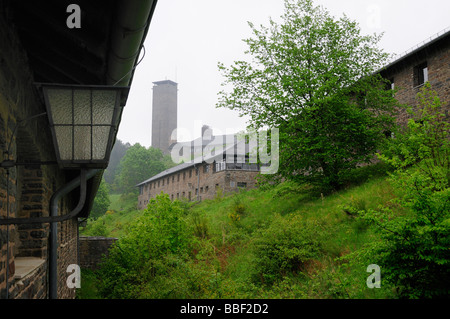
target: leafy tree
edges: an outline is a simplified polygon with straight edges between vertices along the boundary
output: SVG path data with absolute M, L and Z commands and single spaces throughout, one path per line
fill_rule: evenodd
M 399 296 L 405 298 L 448 298 L 450 291 L 450 144 L 450 125 L 442 109 L 442 104 L 435 91 L 431 90 L 430 84 L 426 84 L 418 95 L 419 106 L 411 110 L 413 117 L 409 121 L 407 130 L 393 141 L 388 153 L 379 156 L 397 169 L 391 181 L 403 194 L 398 203 L 411 212 L 407 214 L 398 214 L 391 208 L 385 207 L 377 211 L 359 212 L 362 218 L 377 225 L 382 240 L 374 243 L 366 252 L 372 262 L 376 262 L 381 267 L 384 280 L 390 282 L 399 288 Z
M 103 178 L 100 184 L 90 213 L 90 217 L 95 219 L 105 214 L 108 209 L 111 202 L 110 203 L 109 194 L 109 188 L 104 179 Z
M 238 61 L 228 68 L 219 62 L 219 67 L 225 78 L 223 85 L 232 88 L 221 91 L 217 107 L 225 107 L 250 117 L 250 126 L 255 129 L 267 127 L 279 128 L 280 137 L 280 168 L 278 172 L 281 177 L 303 183 L 307 182 L 317 185 L 325 192 L 338 189 L 343 186 L 343 180 L 348 171 L 373 158 L 384 132 L 393 125 L 391 113 L 395 100 L 391 91 L 384 90 L 386 83 L 375 71 L 386 62 L 388 55 L 376 46 L 382 36 L 374 35 L 362 36 L 358 24 L 345 16 L 336 19 L 321 7 L 314 7 L 312 0 L 286 0 L 281 25 L 271 19 L 269 27 L 261 26 L 259 30 L 250 22 L 254 37 L 244 40 L 248 46 L 246 53 L 252 56 L 251 62 Z
M 137 192 L 136 185 L 145 180 L 168 168 L 170 164 L 168 160 L 163 154 L 161 150 L 152 147 L 148 148 L 141 146 L 138 142 L 128 149 L 126 153 L 119 163 L 118 172 L 116 176 L 115 183 L 116 190 L 123 193 Z
M 160 297 L 160 291 L 153 291 L 154 286 L 164 289 L 165 284 L 160 280 L 170 281 L 170 273 L 179 267 L 183 267 L 184 262 L 183 257 L 187 251 L 190 236 L 187 231 L 187 225 L 183 218 L 184 214 L 184 209 L 179 201 L 172 202 L 167 194 L 160 194 L 155 199 L 151 199 L 147 209 L 143 215 L 130 224 L 127 234 L 118 241 L 110 250 L 109 257 L 105 261 L 100 270 L 100 276 L 102 280 L 100 291 L 105 298 L 151 298 Z M 179 289 L 181 283 L 174 285 L 173 290 Z
M 114 183 L 114 177 L 115 179 L 117 169 L 121 159 L 122 159 L 128 149 L 131 145 L 128 143 L 123 143 L 121 140 L 117 139 L 111 152 L 110 159 L 108 166 L 104 173 L 104 177 L 106 182 L 111 185 Z

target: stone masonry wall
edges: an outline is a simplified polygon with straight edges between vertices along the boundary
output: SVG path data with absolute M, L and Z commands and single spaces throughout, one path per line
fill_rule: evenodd
M 163 192 L 169 195 L 172 200 L 184 198 L 191 200 L 197 200 L 197 190 L 199 189 L 199 200 L 212 199 L 216 196 L 218 188 L 221 188 L 222 193 L 227 193 L 238 190 L 238 183 L 246 183 L 246 188 L 250 189 L 256 187 L 256 176 L 260 173 L 257 171 L 235 170 L 228 170 L 213 172 L 213 164 L 202 163 L 199 167 L 199 177 L 196 173 L 196 168 L 192 167 L 171 174 L 159 179 L 146 184 L 143 188 L 141 193 L 138 198 L 138 208 L 142 210 L 146 208 L 150 199 Z
M 427 53 L 419 53 L 395 65 L 382 73 L 385 78 L 394 80 L 395 86 L 398 91 L 395 96 L 398 101 L 409 106 L 413 106 L 417 105 L 416 95 L 420 90 L 423 85 L 415 85 L 414 76 L 414 68 L 426 61 L 428 70 L 428 79 L 432 89 L 436 91 L 446 111 L 449 112 L 450 108 L 450 43 L 445 43 L 437 47 L 433 46 L 425 51 Z M 406 125 L 410 115 L 403 109 L 398 112 L 397 118 L 399 124 Z
M 80 267 L 86 269 L 97 270 L 103 259 L 103 258 L 108 256 L 108 251 L 111 246 L 118 238 L 94 237 L 80 236 L 80 243 L 79 241 L 80 249 Z
M 33 76 L 29 68 L 26 54 L 22 47 L 13 25 L 9 19 L 9 13 L 6 6 L 0 5 L 0 162 L 7 159 L 21 164 L 8 169 L 0 168 L 0 217 L 20 218 L 48 216 L 51 195 L 61 186 L 67 182 L 65 173 L 55 165 L 23 164 L 55 160 L 54 150 L 47 117 L 43 116 L 27 120 L 31 117 L 45 112 L 45 108 L 34 84 Z M 0 225 L 0 299 L 6 297 L 6 288 L 8 285 L 8 298 L 48 298 L 48 292 L 48 246 L 49 224 Z M 58 273 L 58 298 L 75 298 L 75 289 L 67 289 L 66 282 L 67 275 L 66 270 L 67 265 L 77 263 L 77 220 L 70 220 L 59 224 Z M 45 261 L 23 278 L 18 279 L 17 273 L 24 258 L 30 258 L 36 261 Z M 67 214 L 70 202 L 65 198 L 60 205 L 60 214 Z

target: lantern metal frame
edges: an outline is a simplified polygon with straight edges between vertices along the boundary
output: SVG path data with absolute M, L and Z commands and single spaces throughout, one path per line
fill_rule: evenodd
M 120 123 L 124 105 L 129 92 L 129 87 L 104 86 L 98 85 L 75 85 L 53 84 L 40 83 L 38 85 L 42 90 L 55 149 L 58 165 L 64 169 L 87 168 L 95 168 L 104 169 L 107 167 L 112 148 L 114 144 L 118 129 Z M 54 109 L 55 107 L 49 97 L 49 90 L 71 90 L 71 123 L 55 123 L 54 118 Z M 98 124 L 94 123 L 94 109 L 97 103 L 93 99 L 93 92 L 99 92 L 101 91 L 116 91 L 114 105 L 111 105 L 112 110 L 111 123 L 106 123 Z M 90 91 L 89 97 L 90 123 L 75 123 L 75 91 Z M 90 141 L 88 140 L 90 159 L 81 159 L 76 153 L 75 146 L 77 137 L 76 130 L 77 127 L 89 127 Z M 105 151 L 103 158 L 94 158 L 94 146 L 95 140 L 94 133 L 95 127 L 109 127 L 109 130 L 106 145 L 103 145 Z M 63 158 L 61 153 L 62 141 L 57 139 L 59 136 L 56 131 L 56 127 L 71 127 L 71 154 L 70 159 Z

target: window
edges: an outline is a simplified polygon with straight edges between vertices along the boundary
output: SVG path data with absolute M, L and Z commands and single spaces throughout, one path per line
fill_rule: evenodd
M 200 187 L 200 193 L 203 193 L 203 187 Z
M 172 177 L 172 184 L 174 181 L 174 174 Z
M 209 189 L 209 186 L 206 186 L 205 189 L 205 193 L 207 193 Z
M 164 181 L 166 180 L 162 179 L 162 186 L 164 186 Z
M 415 87 L 423 85 L 424 83 L 428 81 L 428 69 L 427 62 L 424 62 L 414 67 L 414 85 Z
M 182 197 L 185 198 L 185 192 L 182 192 Z
M 170 179 L 170 177 L 168 177 L 167 180 L 167 185 L 169 185 Z
M 183 175 L 183 180 L 185 180 L 186 176 L 186 172 L 184 170 Z
M 387 89 L 394 90 L 395 88 L 395 83 L 394 78 L 390 78 L 389 81 Z
M 207 163 L 204 167 L 203 165 L 203 171 L 204 173 L 208 173 L 209 171 L 209 166 Z
M 215 166 L 216 173 L 217 172 L 222 171 L 226 169 L 226 163 L 223 161 L 219 162 L 217 162 Z
M 192 169 L 190 169 L 189 172 L 189 178 L 193 177 L 192 176 Z
M 181 181 L 180 180 L 180 175 L 178 172 L 177 177 L 177 182 Z
M 158 181 L 158 187 L 160 187 L 160 181 Z
M 240 188 L 246 188 L 247 187 L 247 183 L 245 182 L 237 182 L 237 187 Z
M 179 193 L 177 193 L 177 199 L 179 199 Z

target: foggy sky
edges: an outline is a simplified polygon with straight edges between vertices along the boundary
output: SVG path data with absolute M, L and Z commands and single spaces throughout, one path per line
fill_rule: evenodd
M 238 117 L 237 112 L 226 109 L 219 109 L 215 107 L 223 79 L 217 68 L 217 63 L 221 62 L 228 66 L 234 61 L 248 59 L 244 53 L 246 46 L 242 39 L 251 37 L 251 31 L 247 21 L 260 25 L 267 25 L 270 17 L 277 21 L 284 11 L 284 0 L 159 0 L 151 22 L 145 43 L 146 54 L 141 63 L 137 66 L 127 104 L 124 110 L 118 134 L 118 138 L 124 142 L 139 143 L 147 147 L 151 145 L 151 136 L 152 82 L 168 79 L 178 83 L 178 127 L 186 129 L 193 135 L 181 137 L 180 141 L 199 137 L 201 124 L 210 125 L 216 133 L 231 133 L 246 129 L 246 119 Z M 386 52 L 400 54 L 449 26 L 450 0 L 370 0 L 316 0 L 315 5 L 323 5 L 334 17 L 340 17 L 344 13 L 351 19 L 358 22 L 364 34 L 385 33 L 380 45 Z

